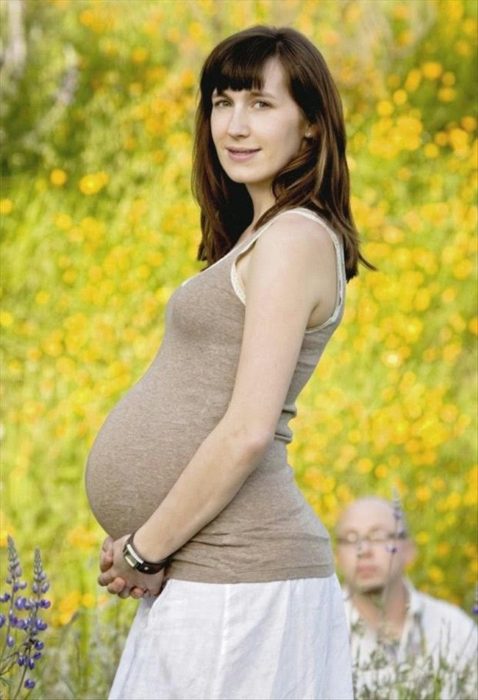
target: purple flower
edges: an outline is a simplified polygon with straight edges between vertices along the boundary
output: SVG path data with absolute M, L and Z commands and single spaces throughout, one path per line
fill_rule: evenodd
M 39 617 L 39 611 L 50 607 L 51 602 L 41 596 L 49 589 L 49 583 L 42 566 L 40 551 L 35 548 L 32 587 L 32 595 L 28 597 L 17 592 L 27 589 L 27 581 L 20 580 L 22 573 L 20 562 L 13 539 L 8 535 L 8 573 L 5 580 L 10 588 L 9 593 L 3 593 L 0 597 L 0 603 L 10 603 L 10 609 L 0 616 L 0 627 L 7 626 L 5 646 L 9 648 L 7 657 L 10 669 L 15 664 L 19 677 L 16 682 L 18 687 L 17 696 L 22 685 L 29 690 L 35 687 L 35 681 L 30 678 L 24 679 L 25 671 L 35 669 L 36 665 L 43 656 L 44 643 L 37 639 L 37 635 L 48 627 L 47 623 Z
M 474 603 L 472 609 L 472 614 L 474 615 L 478 615 L 478 583 L 475 588 L 475 598 Z

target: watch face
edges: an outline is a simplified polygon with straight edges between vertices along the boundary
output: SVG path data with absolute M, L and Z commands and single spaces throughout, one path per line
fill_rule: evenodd
M 136 569 L 138 568 L 138 563 L 136 559 L 132 556 L 129 550 L 125 548 L 124 552 L 123 550 L 123 555 L 125 560 L 131 568 Z
M 150 574 L 154 574 L 159 572 L 166 566 L 169 561 L 169 558 L 156 563 L 146 562 L 140 558 L 138 556 L 134 549 L 127 541 L 123 549 L 123 557 L 130 567 L 143 573 Z

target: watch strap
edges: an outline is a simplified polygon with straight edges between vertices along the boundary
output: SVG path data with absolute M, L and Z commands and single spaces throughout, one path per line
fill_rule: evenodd
M 168 557 L 157 562 L 151 562 L 144 559 L 135 547 L 133 540 L 135 532 L 130 534 L 123 547 L 123 557 L 130 567 L 145 574 L 154 574 L 159 572 L 167 566 L 170 561 L 171 557 Z

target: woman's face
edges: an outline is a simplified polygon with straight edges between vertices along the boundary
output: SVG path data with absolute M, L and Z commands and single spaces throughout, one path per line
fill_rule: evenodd
M 307 128 L 307 123 L 300 109 L 289 93 L 286 84 L 285 73 L 278 59 L 272 58 L 265 63 L 263 74 L 263 87 L 261 92 L 245 90 L 238 91 L 226 90 L 220 94 L 215 89 L 212 95 L 211 129 L 212 137 L 220 163 L 227 174 L 233 181 L 245 184 L 250 192 L 269 190 L 275 176 L 300 150 Z

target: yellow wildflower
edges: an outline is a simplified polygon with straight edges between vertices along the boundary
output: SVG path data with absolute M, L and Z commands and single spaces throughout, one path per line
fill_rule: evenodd
M 438 97 L 440 101 L 445 102 L 451 102 L 455 99 L 456 95 L 456 91 L 452 88 L 448 87 L 442 87 L 438 92 Z
M 67 180 L 67 175 L 65 171 L 61 169 L 55 168 L 50 174 L 50 180 L 53 185 L 59 187 L 64 185 Z
M 422 64 L 422 72 L 425 78 L 432 80 L 437 79 L 443 73 L 443 68 L 441 64 L 437 62 L 432 61 Z
M 80 179 L 79 188 L 82 193 L 86 195 L 92 195 L 97 193 L 103 189 L 109 181 L 109 177 L 107 173 L 103 171 L 87 175 Z
M 13 315 L 9 312 L 9 311 L 4 310 L 0 311 L 0 326 L 4 327 L 8 327 L 12 326 L 14 319 Z
M 6 215 L 10 214 L 13 209 L 13 203 L 10 199 L 6 198 L 2 199 L 0 199 L 0 214 L 5 215 Z

